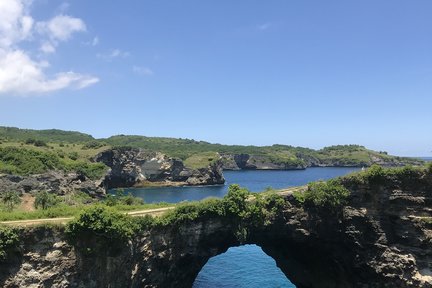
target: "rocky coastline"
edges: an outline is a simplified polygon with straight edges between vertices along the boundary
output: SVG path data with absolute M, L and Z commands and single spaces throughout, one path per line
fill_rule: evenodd
M 314 288 L 432 288 L 432 228 L 431 224 L 432 174 L 428 171 L 410 171 L 404 173 L 368 178 L 345 177 L 342 183 L 351 193 L 348 204 L 338 211 L 300 205 L 292 194 L 284 195 L 285 207 L 268 223 L 262 225 L 247 227 L 247 237 L 240 241 L 237 236 L 238 224 L 235 220 L 214 215 L 198 218 L 192 221 L 182 221 L 170 226 L 152 228 L 143 232 L 122 249 L 114 253 L 107 247 L 100 247 L 98 255 L 88 255 L 67 242 L 62 227 L 40 227 L 21 230 L 20 245 L 6 261 L 0 263 L 0 286 L 7 287 L 191 287 L 194 280 L 209 258 L 224 252 L 230 247 L 245 244 L 258 244 L 266 254 L 274 258 L 278 266 L 297 287 Z

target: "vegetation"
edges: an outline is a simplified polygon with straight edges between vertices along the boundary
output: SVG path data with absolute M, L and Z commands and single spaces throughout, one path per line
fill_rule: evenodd
M 189 157 L 184 161 L 184 165 L 187 167 L 195 169 L 207 167 L 218 160 L 220 157 L 217 152 L 200 152 Z
M 67 158 L 62 157 L 57 153 L 48 151 L 17 147 L 0 147 L 0 173 L 5 173 L 21 175 L 40 174 L 52 170 L 59 170 L 67 172 L 74 171 L 79 173 L 91 179 L 96 179 L 103 176 L 107 168 L 103 163 L 92 163 L 88 161 L 80 160 L 76 160 L 80 157 Z
M 93 252 L 93 249 L 99 247 L 106 250 L 116 248 L 125 244 L 134 235 L 138 225 L 133 221 L 131 217 L 116 211 L 106 206 L 100 206 L 98 205 L 84 210 L 76 219 L 68 223 L 66 230 L 66 234 L 71 242 L 89 254 Z
M 64 131 L 55 129 L 43 130 L 39 130 L 21 129 L 13 127 L 0 127 L 0 138 L 7 140 L 14 140 L 25 141 L 28 139 L 40 140 L 46 142 L 60 142 L 77 143 L 91 141 L 95 139 L 91 136 L 83 133 L 70 131 Z
M 11 212 L 15 207 L 21 203 L 21 199 L 18 194 L 17 192 L 12 191 L 8 191 L 4 193 L 3 192 L 1 199 L 6 209 L 6 211 Z
M 332 209 L 346 205 L 350 192 L 345 187 L 340 184 L 339 180 L 331 180 L 324 182 L 314 182 L 309 184 L 307 190 L 303 192 L 302 191 L 298 191 L 294 193 L 294 197 L 301 203 L 307 205 L 311 205 L 319 207 L 323 207 Z
M 17 246 L 19 242 L 19 238 L 18 234 L 16 230 L 12 228 L 4 226 L 0 226 L 0 261 L 5 259 L 6 258 L 9 251 L 10 250 Z
M 60 201 L 59 197 L 57 195 L 50 193 L 46 191 L 43 191 L 36 194 L 36 195 L 34 204 L 36 209 L 40 209 L 45 210 L 58 204 Z
M 136 206 L 142 205 L 144 204 L 144 200 L 142 198 L 134 197 L 131 193 L 125 194 L 123 189 L 117 189 L 115 195 L 109 194 L 104 201 L 104 203 L 108 206 L 119 206 L 117 205 Z
M 286 145 L 258 146 L 224 145 L 190 139 L 118 135 L 103 139 L 95 139 L 91 136 L 83 133 L 57 130 L 32 130 L 9 127 L 0 127 L 0 149 L 8 149 L 0 151 L 0 173 L 11 173 L 23 175 L 43 172 L 54 169 L 72 171 L 79 165 L 83 174 L 91 178 L 96 178 L 104 172 L 104 166 L 94 166 L 90 159 L 100 152 L 111 147 L 136 147 L 161 152 L 175 158 L 179 158 L 185 161 L 186 166 L 193 168 L 199 168 L 206 167 L 218 158 L 218 154 L 252 154 L 266 161 L 289 166 L 305 166 L 308 162 L 354 166 L 370 166 L 371 158 L 382 159 L 390 163 L 395 163 L 402 160 L 406 163 L 418 164 L 418 160 L 391 156 L 383 151 L 377 152 L 369 150 L 362 146 L 356 145 L 342 145 L 332 146 L 317 150 Z M 5 153 L 9 154 L 8 159 L 2 159 Z M 11 154 L 18 156 L 16 160 Z

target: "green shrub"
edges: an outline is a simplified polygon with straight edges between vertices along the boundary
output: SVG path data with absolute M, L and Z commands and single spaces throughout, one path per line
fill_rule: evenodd
M 69 153 L 68 156 L 71 160 L 77 160 L 79 158 L 79 154 L 75 151 L 73 151 Z
M 0 226 L 0 260 L 5 260 L 9 251 L 18 245 L 19 241 L 19 237 L 17 232 L 15 229 L 8 227 L 4 226 Z
M 346 205 L 350 192 L 336 180 L 330 180 L 326 182 L 318 182 L 310 183 L 307 190 L 303 192 L 295 192 L 294 196 L 300 203 L 308 205 L 312 205 L 320 207 L 334 208 Z
M 33 139 L 30 138 L 25 141 L 25 144 L 37 146 L 35 147 L 46 147 L 48 146 L 46 142 L 45 141 Z
M 54 206 L 60 203 L 60 201 L 61 201 L 57 195 L 50 193 L 46 191 L 42 191 L 37 193 L 35 199 L 34 205 L 36 209 L 40 209 L 45 210 Z
M 1 196 L 2 203 L 5 205 L 6 209 L 8 212 L 12 211 L 15 207 L 21 203 L 21 199 L 18 193 L 13 191 L 10 191 L 3 193 Z
M 97 149 L 102 147 L 106 145 L 106 143 L 98 141 L 94 140 L 96 141 L 90 141 L 86 143 L 82 146 L 82 149 Z
M 73 171 L 86 177 L 90 179 L 95 180 L 99 179 L 103 177 L 107 171 L 108 167 L 102 163 L 92 163 L 81 161 L 77 161 L 75 162 L 67 163 L 65 166 L 65 170 L 69 171 Z
M 113 251 L 124 246 L 135 234 L 140 227 L 139 224 L 143 225 L 144 223 L 134 222 L 131 217 L 116 211 L 109 207 L 101 205 L 98 205 L 84 210 L 78 217 L 67 224 L 66 232 L 69 242 L 87 253 L 102 253 L 108 250 Z
M 62 166 L 58 156 L 56 154 L 49 152 L 45 152 L 27 149 L 23 148 L 11 147 L 0 148 L 0 168 L 0 172 L 17 174 L 22 175 L 37 174 L 45 172 L 49 170 L 54 170 L 60 168 Z
M 227 212 L 234 215 L 239 215 L 246 210 L 246 201 L 250 193 L 247 189 L 243 188 L 242 188 L 237 184 L 233 184 L 229 186 L 227 195 L 223 198 L 224 204 Z

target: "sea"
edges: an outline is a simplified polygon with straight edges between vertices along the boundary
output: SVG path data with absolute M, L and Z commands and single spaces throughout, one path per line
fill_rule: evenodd
M 124 189 L 138 197 L 142 197 L 146 203 L 166 202 L 174 203 L 199 200 L 210 197 L 222 197 L 227 193 L 229 185 L 235 183 L 247 188 L 253 192 L 259 192 L 268 188 L 279 189 L 304 185 L 312 181 L 323 180 L 345 175 L 358 171 L 360 168 L 342 168 L 326 167 L 320 168 L 316 167 L 303 170 L 280 170 L 264 171 L 260 170 L 238 171 L 223 171 L 227 184 L 218 186 L 186 187 L 169 187 Z M 277 266 L 273 258 L 265 254 L 258 245 L 244 245 L 237 247 L 232 247 L 225 252 L 210 259 L 202 269 L 195 280 L 192 288 L 262 288 L 266 287 L 291 288 L 295 287 Z

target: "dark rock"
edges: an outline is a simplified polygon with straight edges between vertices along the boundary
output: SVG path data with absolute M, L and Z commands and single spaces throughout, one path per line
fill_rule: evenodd
M 159 185 L 208 185 L 223 184 L 225 181 L 221 167 L 221 163 L 218 161 L 206 168 L 198 169 L 192 169 L 185 167 L 182 161 L 177 159 L 171 158 L 161 153 L 148 151 L 136 148 L 117 148 L 105 151 L 96 156 L 95 161 L 101 162 L 110 167 L 110 171 L 106 175 L 104 182 L 105 187 L 110 188 Z
M 347 177 L 342 184 L 351 191 L 349 206 L 334 210 L 323 208 L 301 206 L 290 193 L 285 196 L 285 208 L 268 223 L 257 226 L 245 226 L 248 232 L 245 240 L 241 243 L 236 236 L 240 223 L 235 219 L 219 216 L 207 216 L 191 221 L 184 221 L 168 226 L 158 226 L 144 231 L 114 256 L 103 250 L 98 254 L 89 256 L 67 244 L 63 234 L 46 227 L 33 232 L 22 232 L 20 249 L 16 255 L 0 265 L 0 287 L 48 286 L 60 287 L 191 287 L 197 275 L 209 258 L 224 252 L 231 247 L 243 244 L 257 244 L 270 256 L 274 258 L 278 266 L 298 288 L 432 288 L 432 208 L 432 175 L 424 172 L 411 176 L 412 185 L 406 185 L 405 181 L 390 176 L 379 183 L 358 183 Z
M 55 194 L 62 195 L 68 194 L 78 190 L 94 196 L 99 195 L 105 195 L 105 190 L 100 180 L 96 181 L 86 178 L 76 173 L 66 173 L 58 171 L 51 171 L 47 173 L 27 176 L 20 176 L 5 174 L 0 174 L 0 193 L 8 191 L 16 191 L 20 193 L 29 193 L 33 194 L 42 191 L 47 191 Z

